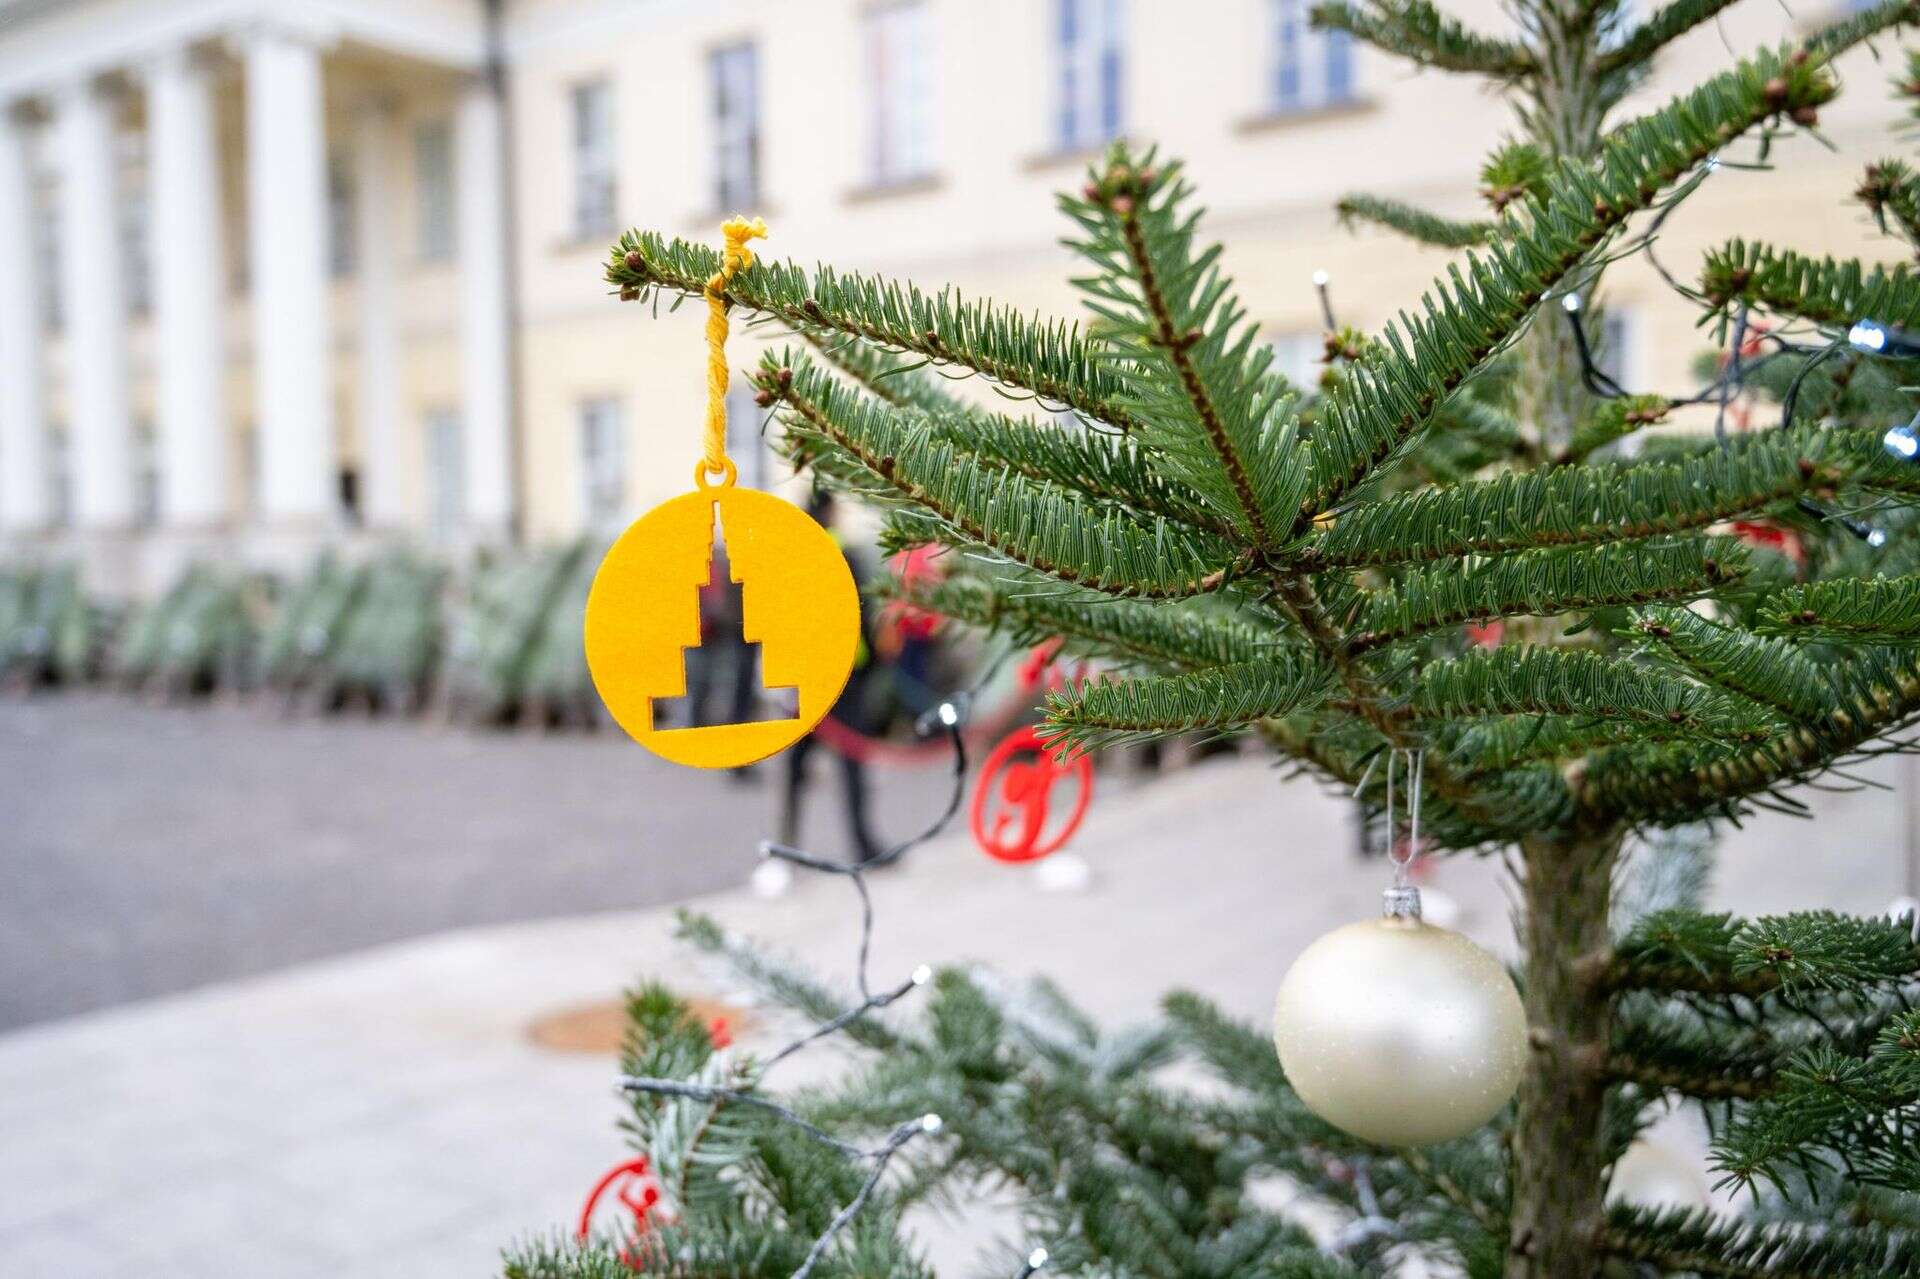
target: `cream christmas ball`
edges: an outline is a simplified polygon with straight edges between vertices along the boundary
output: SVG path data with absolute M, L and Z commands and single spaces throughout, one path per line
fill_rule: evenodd
M 1298 1095 L 1315 1114 L 1354 1136 L 1390 1147 L 1429 1144 L 1464 1135 L 1490 1120 L 1514 1094 L 1526 1057 L 1526 1021 L 1517 990 L 1507 972 L 1493 956 L 1458 933 L 1411 918 L 1388 916 L 1344 926 L 1318 939 L 1294 962 L 1281 983 L 1275 1006 L 1274 1037 L 1281 1064 Z

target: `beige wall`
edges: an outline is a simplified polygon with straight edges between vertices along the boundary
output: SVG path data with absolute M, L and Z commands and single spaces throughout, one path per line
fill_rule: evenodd
M 621 223 L 712 241 L 722 212 L 711 207 L 706 51 L 733 38 L 760 42 L 764 213 L 774 231 L 766 252 L 893 274 L 1062 314 L 1078 305 L 1064 281 L 1076 264 L 1054 242 L 1066 227 L 1051 206 L 1055 189 L 1080 183 L 1085 157 L 1046 156 L 1052 85 L 1047 4 L 1034 0 L 931 0 L 937 31 L 936 185 L 931 190 L 862 199 L 866 134 L 860 37 L 864 0 L 671 4 L 592 21 L 548 0 L 515 6 L 511 27 L 525 48 L 514 68 L 526 508 L 529 531 L 541 537 L 571 531 L 578 522 L 577 402 L 588 395 L 623 394 L 627 407 L 631 491 L 638 507 L 683 489 L 696 454 L 701 396 L 699 319 L 690 307 L 661 320 L 609 298 L 599 276 L 605 245 L 569 243 L 571 177 L 566 90 L 580 79 L 610 76 L 618 99 Z M 1254 318 L 1273 335 L 1319 330 L 1311 272 L 1328 270 L 1341 320 L 1372 328 L 1411 305 L 1448 258 L 1381 232 L 1338 229 L 1331 206 L 1356 187 L 1411 199 L 1454 214 L 1476 215 L 1478 160 L 1512 126 L 1509 107 L 1470 78 L 1411 71 L 1372 50 L 1357 50 L 1358 106 L 1285 121 L 1261 118 L 1265 5 L 1258 0 L 1131 4 L 1127 110 L 1133 136 L 1159 141 L 1188 163 Z M 1843 64 L 1850 91 L 1822 119 L 1838 153 L 1799 137 L 1774 148 L 1779 174 L 1722 171 L 1666 226 L 1662 259 L 1690 277 L 1703 250 L 1737 233 L 1816 251 L 1898 257 L 1847 198 L 1864 160 L 1894 149 L 1885 65 L 1858 51 Z M 1629 372 L 1647 389 L 1686 390 L 1690 360 L 1706 345 L 1691 309 L 1665 291 L 1642 260 L 1610 271 L 1606 296 L 1630 318 Z M 1791 22 L 1770 5 L 1749 2 L 1671 49 L 1631 103 L 1640 111 L 1728 65 L 1725 41 L 1745 51 L 1790 34 Z M 1490 32 L 1509 26 L 1495 3 L 1473 0 L 1448 8 Z
M 539 539 L 571 534 L 580 526 L 580 403 L 615 395 L 626 407 L 629 504 L 636 510 L 686 487 L 697 449 L 703 385 L 698 308 L 659 318 L 611 298 L 600 276 L 608 245 L 574 239 L 569 88 L 601 76 L 616 86 L 619 223 L 713 242 L 724 213 L 714 205 L 708 52 L 727 41 L 752 38 L 759 45 L 764 203 L 773 234 L 765 253 L 886 273 L 1062 315 L 1077 309 L 1052 192 L 1080 184 L 1087 157 L 1048 154 L 1053 89 L 1051 0 L 928 0 L 935 30 L 934 181 L 892 193 L 867 190 L 868 127 L 862 21 L 871 0 L 517 0 L 506 17 L 517 273 L 521 491 L 526 532 Z M 1268 41 L 1265 0 L 1131 0 L 1125 106 L 1132 134 L 1186 159 L 1253 317 L 1270 336 L 1314 334 L 1320 326 L 1311 273 L 1328 270 L 1340 319 L 1371 328 L 1408 306 L 1449 259 L 1382 232 L 1340 230 L 1332 203 L 1355 187 L 1407 198 L 1453 214 L 1476 215 L 1479 159 L 1513 125 L 1509 107 L 1471 78 L 1420 72 L 1366 49 L 1355 50 L 1359 102 L 1335 111 L 1277 120 L 1262 115 Z M 1660 251 L 1674 269 L 1692 276 L 1702 250 L 1736 233 L 1820 252 L 1899 257 L 1847 200 L 1863 161 L 1895 150 L 1886 65 L 1859 50 L 1843 63 L 1849 91 L 1822 119 L 1838 151 L 1795 137 L 1775 147 L 1776 175 L 1722 170 L 1668 225 Z M 331 150 L 350 146 L 352 106 L 371 90 L 394 96 L 400 132 L 394 171 L 403 359 L 403 480 L 415 528 L 428 524 L 425 415 L 461 403 L 457 268 L 418 262 L 412 136 L 420 122 L 453 117 L 460 73 L 348 42 L 325 61 Z M 1668 295 L 1641 260 L 1611 270 L 1607 296 L 1631 318 L 1630 374 L 1642 389 L 1686 390 L 1689 363 L 1705 344 L 1689 307 Z M 1793 21 L 1762 0 L 1749 0 L 1671 49 L 1633 104 L 1640 110 L 1728 65 L 1729 55 L 1788 35 Z M 333 289 L 337 409 L 344 460 L 357 457 L 355 283 Z M 236 294 L 229 329 L 236 508 L 243 510 L 245 435 L 253 428 L 248 304 Z M 237 255 L 245 241 L 241 94 L 236 74 L 221 98 L 228 247 Z M 144 325 L 134 333 L 135 413 L 148 417 L 153 376 Z M 1464 0 L 1447 8 L 1489 32 L 1510 25 L 1495 0 Z M 50 411 L 61 421 L 65 396 L 55 376 Z M 752 363 L 751 338 L 735 346 L 735 366 Z M 425 0 L 391 0 L 427 12 Z

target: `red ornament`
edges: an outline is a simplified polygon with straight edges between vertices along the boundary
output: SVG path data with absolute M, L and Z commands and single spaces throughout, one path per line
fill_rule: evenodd
M 1077 829 L 1090 803 L 1093 777 L 1090 758 L 1084 753 L 1063 764 L 1056 751 L 1043 742 L 1034 726 L 1019 728 L 998 744 L 984 761 L 970 810 L 970 828 L 981 849 L 995 859 L 1015 863 L 1037 860 L 1057 851 Z M 1069 775 L 1076 784 L 1076 793 L 1064 822 L 1052 823 L 1055 784 Z
M 623 1248 L 620 1255 L 623 1262 L 636 1271 L 643 1269 L 638 1238 L 651 1230 L 650 1215 L 660 1198 L 660 1191 L 651 1173 L 648 1158 L 641 1155 L 617 1165 L 602 1176 L 592 1189 L 583 1207 L 577 1226 L 577 1236 L 583 1243 L 589 1238 L 592 1221 L 603 1199 L 609 1194 L 631 1214 L 635 1239 Z
M 1805 566 L 1805 550 L 1798 533 L 1791 529 L 1764 522 L 1737 520 L 1731 523 L 1732 531 L 1743 541 L 1757 548 L 1776 551 L 1798 567 Z
M 1464 628 L 1467 639 L 1473 645 L 1483 648 L 1496 648 L 1502 643 L 1504 636 L 1504 620 L 1494 619 L 1484 624 L 1468 623 Z

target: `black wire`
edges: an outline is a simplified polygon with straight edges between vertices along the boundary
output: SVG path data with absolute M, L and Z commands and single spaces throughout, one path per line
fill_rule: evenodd
M 1622 398 L 1628 394 L 1619 384 L 1599 367 L 1592 354 L 1579 310 L 1570 310 L 1562 307 L 1573 334 L 1581 365 L 1582 381 L 1588 391 L 1602 398 Z
M 1804 365 L 1793 378 L 1783 398 L 1782 413 L 1779 429 L 1784 430 L 1791 426 L 1800 391 L 1805 381 L 1814 368 L 1845 347 L 1847 343 L 1844 338 L 1836 338 Z

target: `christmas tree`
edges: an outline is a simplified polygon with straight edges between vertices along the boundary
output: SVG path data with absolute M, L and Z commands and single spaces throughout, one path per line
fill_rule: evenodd
M 1762 809 L 1807 812 L 1797 789 L 1883 751 L 1920 716 L 1920 475 L 1913 427 L 1920 275 L 1732 241 L 1674 287 L 1725 347 L 1695 393 L 1629 393 L 1593 355 L 1605 263 L 1649 247 L 1663 217 L 1722 164 L 1750 163 L 1801 145 L 1840 86 L 1835 57 L 1920 16 L 1911 0 L 1868 8 L 1795 44 L 1753 56 L 1646 116 L 1614 118 L 1660 48 L 1717 15 L 1725 0 L 1677 0 L 1636 19 L 1619 0 L 1516 0 L 1511 38 L 1474 33 L 1422 0 L 1328 0 L 1315 19 L 1425 67 L 1486 78 L 1516 103 L 1517 133 L 1484 162 L 1485 218 L 1460 222 L 1380 196 L 1351 196 L 1342 213 L 1461 252 L 1420 301 L 1377 335 L 1335 331 L 1319 386 L 1289 386 L 1249 324 L 1176 161 L 1120 145 L 1062 205 L 1084 268 L 1085 327 L 863 275 L 761 262 L 727 283 L 726 302 L 799 335 L 754 372 L 797 464 L 886 510 L 886 544 L 962 547 L 947 578 L 902 588 L 918 606 L 1024 641 L 1058 638 L 1111 674 L 1049 699 L 1049 732 L 1076 750 L 1183 732 L 1243 732 L 1380 812 L 1394 752 L 1418 752 L 1425 830 L 1440 850 L 1508 850 L 1518 868 L 1526 1061 L 1515 1104 L 1482 1129 L 1436 1145 L 1383 1150 L 1325 1123 L 1288 1084 L 1267 1034 L 1180 993 L 1146 1032 L 1103 1033 L 1048 986 L 1012 991 L 970 972 L 934 974 L 917 1020 L 879 1012 L 919 984 L 852 999 L 772 962 L 701 917 L 684 932 L 869 1056 L 834 1087 L 780 1100 L 759 1085 L 767 1063 L 721 1051 L 673 994 L 649 985 L 631 997 L 631 1130 L 657 1178 L 658 1207 L 644 1233 L 514 1249 L 511 1276 L 930 1274 L 900 1216 L 928 1196 L 987 1184 L 1017 1197 L 1029 1239 L 999 1273 L 1210 1277 L 1379 1275 L 1417 1253 L 1473 1275 L 1564 1279 L 1605 1274 L 1860 1276 L 1920 1273 L 1920 948 L 1905 924 L 1814 912 L 1741 920 L 1679 903 L 1626 920 L 1613 888 L 1632 841 L 1684 858 L 1693 830 Z M 1745 1216 L 1639 1207 L 1608 1199 L 1609 1169 L 1650 1119 L 1680 1103 L 1704 1108 L 1723 1184 L 1753 1192 Z M 615 246 L 607 276 L 626 298 L 700 294 L 719 264 L 713 250 L 636 232 Z M 1871 166 L 1858 195 L 1890 233 L 1920 244 L 1920 177 L 1891 159 Z M 1337 1247 L 1318 1246 L 1255 1189 L 1279 1174 L 1345 1213 Z M 949 381 L 968 373 L 1073 419 L 986 411 Z M 1777 421 L 1733 432 L 1724 411 L 1735 397 L 1777 405 Z M 1175 1058 L 1204 1064 L 1225 1088 L 1175 1087 L 1159 1069 Z M 1920 101 L 1912 66 L 1895 91 Z

